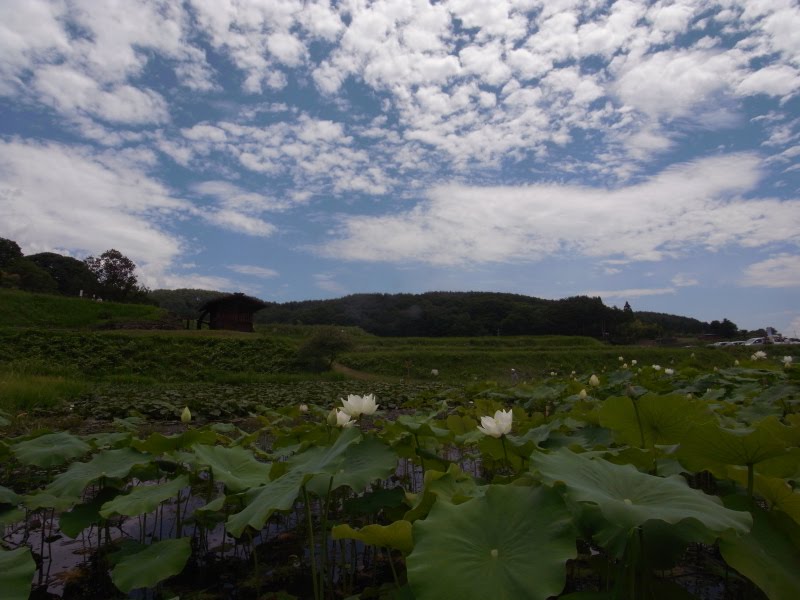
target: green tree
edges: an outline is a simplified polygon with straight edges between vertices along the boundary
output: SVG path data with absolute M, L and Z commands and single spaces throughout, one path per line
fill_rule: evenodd
M 15 241 L 4 238 L 0 238 L 0 267 L 5 267 L 13 260 L 24 257 L 19 245 Z
M 57 293 L 58 287 L 56 282 L 47 271 L 41 268 L 27 258 L 16 258 L 8 263 L 3 269 L 5 273 L 18 277 L 18 285 L 20 289 L 27 291 L 41 293 Z
M 26 258 L 49 273 L 56 282 L 58 287 L 58 292 L 65 295 L 76 296 L 82 291 L 89 294 L 96 292 L 98 285 L 97 278 L 84 262 L 74 258 L 50 252 L 31 255 Z
M 109 249 L 98 257 L 89 256 L 83 261 L 96 278 L 99 286 L 97 292 L 102 298 L 118 301 L 126 301 L 147 291 L 138 286 L 138 280 L 135 273 L 136 267 L 135 263 L 116 249 Z
M 353 342 L 349 335 L 338 327 L 324 327 L 318 331 L 305 343 L 298 349 L 298 361 L 301 366 L 317 371 L 330 370 L 336 358 L 342 353 L 352 348 Z

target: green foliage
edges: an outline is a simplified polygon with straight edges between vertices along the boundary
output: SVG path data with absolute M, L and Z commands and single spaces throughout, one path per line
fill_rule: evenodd
M 76 411 L 117 417 L 107 431 L 81 435 L 44 429 L 0 442 L 0 525 L 32 532 L 26 540 L 7 536 L 7 543 L 43 544 L 62 535 L 91 542 L 88 551 L 121 591 L 155 587 L 145 595 L 225 597 L 226 592 L 211 573 L 204 581 L 198 572 L 215 569 L 215 556 L 224 555 L 225 581 L 242 588 L 310 597 L 309 587 L 293 589 L 276 575 L 314 583 L 314 597 L 516 597 L 549 598 L 610 597 L 689 598 L 709 590 L 684 589 L 689 543 L 704 560 L 692 560 L 692 586 L 701 580 L 731 596 L 745 597 L 744 575 L 773 599 L 794 598 L 800 542 L 800 496 L 796 489 L 800 448 L 800 375 L 773 357 L 748 366 L 701 370 L 703 356 L 691 357 L 675 352 L 675 371 L 617 367 L 597 370 L 600 385 L 588 386 L 589 373 L 546 375 L 541 382 L 484 382 L 462 385 L 287 380 L 249 385 L 177 384 L 157 386 L 132 385 L 123 403 L 120 383 L 109 384 L 108 393 L 118 393 L 115 411 L 101 395 L 76 404 Z M 326 424 L 329 409 L 348 393 L 374 393 L 382 409 L 344 430 Z M 502 408 L 513 411 L 512 432 L 500 438 L 486 437 L 476 428 L 480 418 Z M 0 584 L 29 589 L 32 571 L 24 564 L 25 580 L 0 574 Z M 203 423 L 213 412 L 251 416 L 235 423 Z M 12 574 L 27 550 L 0 556 Z M 185 403 L 197 417 L 188 426 L 177 421 Z M 362 561 L 349 539 L 368 544 L 369 559 Z M 164 339 L 171 343 L 182 336 L 125 336 L 126 341 Z M 387 582 L 391 570 L 394 583 L 367 589 L 364 581 Z M 232 555 L 239 552 L 254 562 L 250 570 Z M 227 535 L 218 553 L 210 540 Z M 118 527 L 133 539 L 113 540 Z M 644 361 L 644 350 L 622 356 Z M 704 549 L 718 545 L 725 560 Z M 172 423 L 146 423 L 144 414 Z M 0 423 L 6 432 L 15 425 L 10 417 Z M 583 595 L 563 595 L 567 590 L 584 589 Z M 238 337 L 211 337 L 202 339 L 236 341 Z M 754 588 L 747 596 L 765 598 Z
M 34 262 L 26 258 L 18 258 L 11 261 L 2 268 L 8 274 L 16 278 L 19 289 L 26 291 L 38 293 L 52 294 L 57 292 L 58 287 L 57 283 L 46 270 L 41 268 Z
M 50 252 L 46 252 L 27 256 L 26 258 L 48 273 L 56 283 L 58 293 L 69 296 L 78 296 L 82 290 L 85 296 L 96 292 L 98 285 L 96 277 L 83 261 L 70 257 Z
M 7 266 L 12 261 L 19 258 L 22 258 L 23 254 L 19 245 L 15 241 L 4 238 L 0 238 L 0 268 Z
M 122 302 L 146 299 L 147 290 L 139 286 L 137 277 L 135 273 L 136 267 L 135 263 L 116 249 L 111 249 L 106 251 L 98 257 L 90 256 L 83 260 L 88 269 L 94 276 L 97 282 L 97 289 L 93 291 L 100 297 L 104 299 Z
M 167 290 L 163 289 L 148 291 L 148 298 L 154 301 L 159 307 L 169 311 L 177 315 L 183 319 L 197 319 L 200 312 L 200 307 L 208 301 L 227 295 L 225 293 L 216 291 L 197 289 L 184 289 Z
M 9 328 L 41 327 L 46 328 L 89 328 L 106 325 L 115 322 L 128 322 L 157 321 L 165 317 L 164 311 L 153 306 L 122 304 L 109 302 L 97 303 L 85 298 L 71 298 L 31 293 L 15 290 L 0 289 L 0 327 Z
M 438 501 L 427 518 L 414 524 L 414 550 L 408 558 L 408 579 L 417 600 L 448 598 L 527 598 L 544 600 L 561 592 L 566 581 L 566 561 L 575 556 L 575 533 L 570 514 L 559 495 L 543 487 L 489 486 L 485 496 L 457 505 Z
M 3 597 L 7 600 L 27 600 L 30 594 L 30 586 L 36 567 L 29 548 L 19 548 L 11 551 L 0 550 L 0 587 L 3 591 Z
M 334 327 L 326 327 L 319 330 L 298 349 L 298 362 L 306 368 L 312 371 L 329 370 L 338 356 L 352 348 L 354 343 L 345 330 Z
M 418 336 L 433 337 L 456 336 L 541 335 L 577 335 L 601 338 L 610 333 L 613 338 L 619 329 L 631 321 L 631 313 L 605 306 L 600 299 L 580 296 L 556 300 L 548 300 L 513 294 L 482 292 L 431 292 L 423 294 L 357 294 L 338 299 L 270 304 L 256 315 L 257 323 L 296 323 L 359 327 L 372 334 L 383 336 Z M 662 329 L 657 326 L 653 330 L 645 326 L 639 333 L 651 334 Z

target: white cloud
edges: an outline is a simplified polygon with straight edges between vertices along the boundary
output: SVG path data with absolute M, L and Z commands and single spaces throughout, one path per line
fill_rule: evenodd
M 740 284 L 749 287 L 784 288 L 800 287 L 800 255 L 795 255 L 783 253 L 760 262 L 749 265 L 744 271 Z
M 228 230 L 249 235 L 261 237 L 267 237 L 273 234 L 276 230 L 275 226 L 257 217 L 233 210 L 225 209 L 214 211 L 201 213 L 204 219 L 213 224 Z
M 323 254 L 349 260 L 396 262 L 409 261 L 448 265 L 540 259 L 550 255 L 578 255 L 639 261 L 656 260 L 684 253 L 688 248 L 718 249 L 728 245 L 756 247 L 772 243 L 800 243 L 800 201 L 744 200 L 736 197 L 753 189 L 760 178 L 759 158 L 747 153 L 705 159 L 675 166 L 639 184 L 608 190 L 562 185 L 535 185 L 520 187 L 473 187 L 462 185 L 439 186 L 429 191 L 427 200 L 404 212 L 385 216 L 344 216 L 340 237 L 320 248 Z
M 174 197 L 166 187 L 150 177 L 134 162 L 127 160 L 124 155 L 99 153 L 78 146 L 0 141 L 0 219 L 6 236 L 19 242 L 27 253 L 53 250 L 57 247 L 69 249 L 78 255 L 97 254 L 111 248 L 117 248 L 136 262 L 144 273 L 163 271 L 181 251 L 183 241 L 166 230 L 166 218 L 190 210 L 190 205 L 182 199 Z
M 695 286 L 699 285 L 699 281 L 694 277 L 690 275 L 679 273 L 671 279 L 672 284 L 676 287 L 688 287 Z
M 229 269 L 240 274 L 253 276 L 261 278 L 272 278 L 278 276 L 278 272 L 272 269 L 257 266 L 247 265 L 228 265 Z
M 270 211 L 282 211 L 291 206 L 290 202 L 274 199 L 264 195 L 248 191 L 226 181 L 206 181 L 192 185 L 192 189 L 198 193 L 216 198 L 219 205 L 226 208 L 254 214 Z

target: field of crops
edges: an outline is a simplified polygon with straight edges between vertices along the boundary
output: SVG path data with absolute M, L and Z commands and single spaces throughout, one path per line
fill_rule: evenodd
M 341 358 L 346 365 L 407 377 L 384 381 L 304 380 L 295 375 L 231 384 L 178 380 L 147 384 L 100 378 L 72 402 L 52 407 L 58 426 L 26 430 L 24 416 L 6 412 L 0 422 L 8 433 L 0 444 L 0 525 L 3 531 L 0 583 L 5 598 L 49 597 L 234 598 L 565 598 L 736 598 L 796 600 L 800 591 L 800 367 L 784 357 L 791 348 L 767 348 L 763 358 L 702 349 L 612 349 L 585 343 L 548 350 L 536 360 L 535 340 L 475 351 L 464 341 L 458 360 L 448 363 L 441 344 L 407 344 L 405 348 L 357 350 Z M 373 394 L 378 405 L 347 403 L 350 415 L 332 410 L 351 394 Z M 459 383 L 449 367 L 475 373 Z M 522 372 L 511 380 L 507 374 L 513 365 Z M 77 356 L 69 368 L 85 369 Z

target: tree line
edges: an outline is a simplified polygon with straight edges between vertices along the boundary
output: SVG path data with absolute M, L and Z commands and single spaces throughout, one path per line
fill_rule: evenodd
M 121 302 L 155 304 L 148 296 L 149 290 L 138 282 L 135 263 L 116 249 L 110 249 L 97 256 L 89 256 L 83 260 L 51 252 L 24 255 L 17 242 L 0 237 L 0 288 L 19 289 L 25 291 L 72 296 L 82 295 L 86 297 Z

